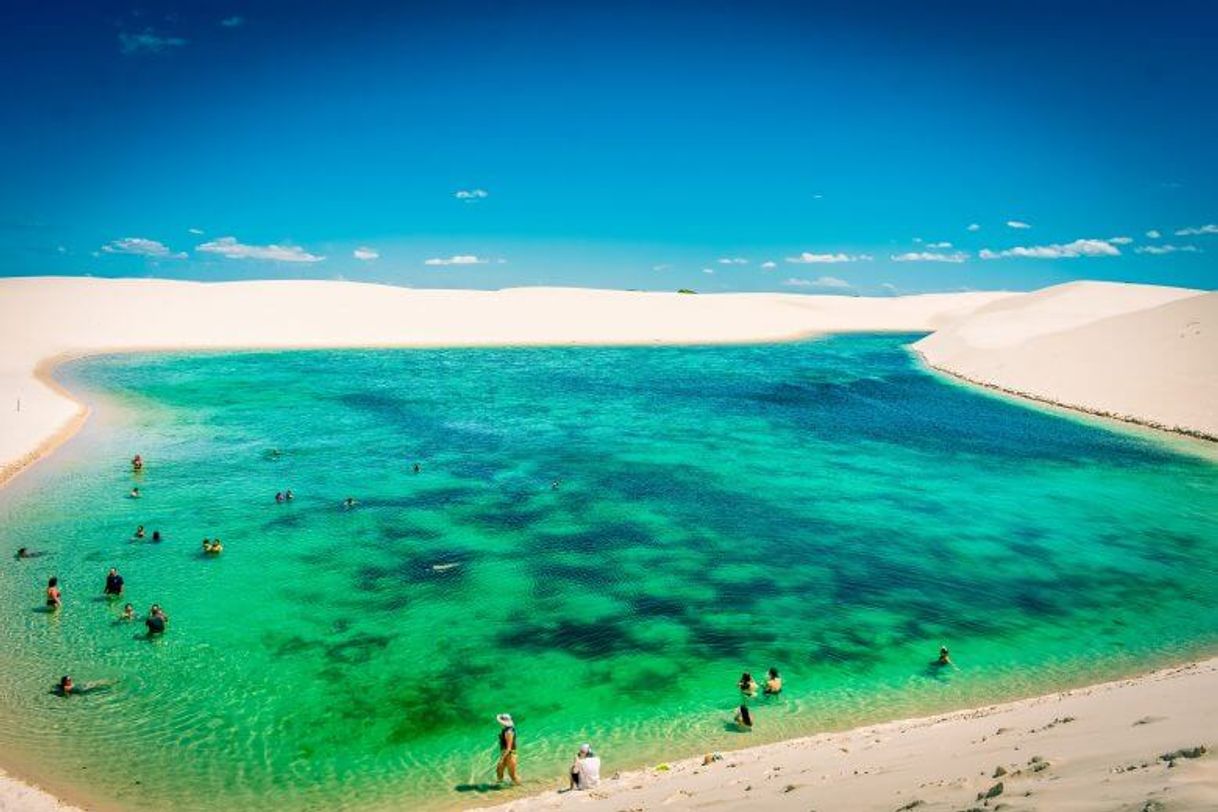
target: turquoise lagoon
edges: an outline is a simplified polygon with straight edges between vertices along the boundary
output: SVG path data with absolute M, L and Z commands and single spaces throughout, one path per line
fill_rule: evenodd
M 1015 404 L 925 373 L 905 348 L 914 336 L 862 335 L 791 344 L 738 347 L 484 349 L 125 355 L 79 360 L 60 369 L 60 378 L 100 406 L 83 434 L 0 496 L 0 543 L 45 551 L 45 557 L 0 566 L 0 734 L 5 764 L 75 799 L 130 809 L 353 809 L 480 804 L 513 797 L 488 787 L 499 711 L 516 715 L 528 790 L 554 786 L 578 742 L 593 741 L 610 771 L 719 748 L 1051 690 L 1210 653 L 1218 640 L 1218 467 L 1175 442 Z M 159 601 L 172 618 L 168 635 L 149 643 L 99 595 L 107 567 L 119 566 L 139 612 Z M 754 702 L 757 730 L 741 735 L 727 729 L 741 670 L 782 669 L 788 688 L 779 700 Z M 113 687 L 64 701 L 47 690 L 62 672 Z M 60 576 L 67 605 L 57 616 L 42 612 L 42 591 L 50 574 Z M 221 536 L 227 549 L 219 559 L 200 555 L 203 536 Z M 950 646 L 958 669 L 929 667 L 940 643 Z M 165 533 L 161 545 L 131 538 L 137 524 Z M 138 450 L 148 467 L 135 477 L 126 462 Z M 289 487 L 296 500 L 276 505 L 273 494 Z

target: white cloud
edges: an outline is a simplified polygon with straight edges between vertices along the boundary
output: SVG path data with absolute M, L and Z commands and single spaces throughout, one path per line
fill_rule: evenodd
M 923 242 L 923 239 L 920 237 L 914 237 L 912 241 L 916 244 L 919 244 Z
M 768 260 L 762 263 L 761 263 L 760 267 L 764 269 L 772 269 L 777 267 L 777 263 L 771 260 Z
M 812 197 L 817 200 L 823 199 L 824 195 L 821 193 L 814 193 Z
M 56 251 L 60 254 L 68 254 L 67 248 L 63 245 L 58 245 Z
M 360 246 L 353 251 L 353 257 L 363 261 L 369 261 L 377 259 L 380 257 L 379 252 L 372 248 Z
M 672 266 L 666 263 L 663 263 L 652 266 L 652 271 L 662 271 L 670 269 Z
M 291 262 L 318 262 L 324 260 L 324 256 L 314 255 L 297 246 L 272 244 L 264 246 L 241 244 L 233 236 L 219 238 L 199 245 L 195 250 L 199 252 L 218 254 L 230 259 L 249 259 Z
M 112 241 L 101 247 L 101 251 L 113 254 L 121 254 L 136 255 L 162 259 L 184 259 L 187 255 L 183 252 L 172 252 L 168 247 L 156 240 L 129 237 Z
M 245 21 L 243 17 L 236 15 L 222 19 L 220 22 L 220 26 L 228 28 L 234 28 L 242 26 Z
M 977 223 L 972 223 L 968 225 L 966 230 L 970 232 L 975 232 L 981 230 L 981 225 Z
M 1206 224 L 1201 226 L 1178 229 L 1173 233 L 1177 236 L 1218 235 L 1218 224 Z
M 741 265 L 748 264 L 748 260 L 740 257 L 730 257 L 726 258 L 718 258 L 717 263 L 725 265 Z
M 1030 224 L 1026 222 L 1017 220 L 1009 220 L 1005 222 L 1007 226 L 1013 229 L 1027 229 L 1032 228 Z
M 851 255 L 839 252 L 835 253 L 819 254 L 807 252 L 803 252 L 797 256 L 788 257 L 784 260 L 789 263 L 806 264 L 828 264 L 849 262 L 873 259 L 867 254 Z
M 470 202 L 487 198 L 490 194 L 485 190 L 478 188 L 470 190 L 459 190 L 453 194 L 458 199 Z
M 1195 245 L 1184 245 L 1180 246 L 1168 244 L 1156 245 L 1140 246 L 1134 249 L 1136 253 L 1154 255 L 1160 255 L 1180 252 L 1191 253 L 1197 253 L 1201 251 Z
M 203 229 L 191 227 L 193 228 L 188 228 L 188 233 L 195 235 L 202 235 L 205 233 Z
M 844 289 L 853 287 L 850 283 L 845 280 L 836 277 L 828 276 L 822 276 L 815 279 L 808 279 L 792 277 L 784 280 L 783 284 L 788 286 L 805 287 L 816 287 L 838 289 Z
M 1023 258 L 1050 259 L 1075 258 L 1079 257 L 1120 256 L 1120 250 L 1105 240 L 1093 239 L 1079 239 L 1069 243 L 1038 246 L 1021 246 L 994 252 L 989 249 L 982 249 L 978 255 L 983 259 L 988 260 L 1015 257 Z
M 1120 236 L 1107 239 L 1107 242 L 1116 245 L 1126 245 L 1132 243 L 1133 239 L 1127 236 Z
M 892 256 L 891 259 L 896 262 L 934 262 L 961 263 L 965 262 L 968 256 L 966 253 L 957 251 L 949 254 L 940 252 L 908 252 L 901 254 Z
M 929 243 L 927 247 L 934 249 L 949 249 L 953 247 L 952 242 L 942 241 L 941 242 Z
M 181 47 L 187 45 L 187 40 L 177 37 L 159 35 L 151 29 L 147 29 L 143 32 L 135 34 L 124 32 L 119 32 L 120 51 L 124 54 L 133 54 L 142 52 L 155 53 L 161 53 L 173 48 Z
M 715 274 L 715 270 L 711 268 L 702 268 L 701 271 L 705 274 L 711 275 Z
M 1162 236 L 1160 231 L 1152 229 L 1145 232 L 1145 236 L 1151 239 L 1158 239 Z
M 446 258 L 436 257 L 424 260 L 424 265 L 435 266 L 464 265 L 486 264 L 489 260 L 473 255 L 454 255 Z

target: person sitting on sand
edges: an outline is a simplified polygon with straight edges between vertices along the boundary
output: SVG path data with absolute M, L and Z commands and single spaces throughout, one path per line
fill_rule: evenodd
M 942 666 L 952 665 L 949 654 L 949 650 L 945 647 L 941 645 L 937 661 L 937 665 Z
M 738 686 L 740 690 L 745 696 L 750 697 L 756 696 L 758 685 L 749 672 L 744 672 L 741 677 Z
M 590 744 L 584 743 L 580 747 L 578 752 L 571 766 L 569 774 L 570 784 L 570 789 L 586 791 L 595 787 L 599 784 L 600 766 L 600 760 L 591 749 Z
M 58 586 L 58 578 L 53 576 L 49 579 L 46 591 L 46 606 L 53 611 L 59 609 L 62 605 L 62 598 L 60 590 Z
M 124 580 L 115 567 L 110 569 L 105 581 L 104 594 L 108 596 L 121 596 L 124 588 Z
M 162 536 L 159 530 L 154 530 L 151 541 L 155 543 L 160 543 L 162 540 Z
M 133 487 L 128 498 L 137 499 L 141 497 L 140 491 L 138 487 Z
M 138 539 L 143 539 L 145 536 L 145 529 L 144 525 L 138 525 L 136 530 L 133 536 Z
M 738 708 L 734 718 L 734 721 L 740 730 L 745 731 L 751 731 L 753 727 L 753 722 L 749 708 L 746 704 L 741 704 Z
M 162 634 L 166 631 L 167 617 L 158 605 L 154 604 L 150 609 L 149 614 L 145 621 L 148 634 L 150 637 Z
M 143 466 L 143 462 L 141 454 L 136 454 L 132 460 L 132 467 L 133 471 L 138 472 L 142 470 Z
M 500 756 L 496 766 L 496 774 L 498 782 L 502 783 L 506 771 L 514 785 L 521 785 L 517 773 L 517 735 L 511 715 L 506 713 L 500 713 L 496 718 L 501 727 L 498 737 Z
M 777 668 L 770 667 L 768 671 L 768 677 L 764 689 L 764 693 L 768 695 L 776 695 L 782 692 L 782 680 Z
M 131 621 L 135 619 L 135 615 L 133 605 L 130 603 L 126 603 L 120 620 L 127 621 Z

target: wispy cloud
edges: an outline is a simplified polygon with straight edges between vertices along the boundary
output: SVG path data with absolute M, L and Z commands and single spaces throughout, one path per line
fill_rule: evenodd
M 219 23 L 222 27 L 229 28 L 234 28 L 242 26 L 245 22 L 245 20 L 242 16 L 234 15 L 223 19 Z
M 978 253 L 981 258 L 987 260 L 1007 258 L 1061 259 L 1066 258 L 1111 256 L 1120 256 L 1119 249 L 1105 240 L 1095 239 L 1079 239 L 1069 243 L 1034 246 L 1022 246 L 996 251 L 984 248 Z
M 970 232 L 976 232 L 981 229 L 981 225 L 977 223 L 972 223 L 968 225 L 966 230 Z
M 480 200 L 487 198 L 489 194 L 486 190 L 479 188 L 468 190 L 459 190 L 453 194 L 458 199 L 469 202 Z
M 760 267 L 764 269 L 772 269 L 777 267 L 777 263 L 771 260 L 768 260 L 762 263 L 761 263 Z
M 184 259 L 187 255 L 183 252 L 174 252 L 159 241 L 143 238 L 129 237 L 112 241 L 102 246 L 100 250 L 106 253 L 136 255 L 161 259 Z
M 702 273 L 710 275 L 714 275 L 715 271 L 713 268 L 705 267 L 701 269 Z
M 871 256 L 866 254 L 852 255 L 844 253 L 826 253 L 822 254 L 807 252 L 803 252 L 797 256 L 784 258 L 786 262 L 800 264 L 825 264 L 842 263 L 866 260 L 872 260 Z
M 892 260 L 896 262 L 931 262 L 962 263 L 966 261 L 968 257 L 966 253 L 957 251 L 950 253 L 923 251 L 925 252 L 908 252 L 891 256 Z
M 297 246 L 272 244 L 266 245 L 249 245 L 240 243 L 234 237 L 228 236 L 200 244 L 195 250 L 199 252 L 216 254 L 231 259 L 250 259 L 289 262 L 318 262 L 324 260 L 324 256 L 314 255 Z
M 1114 245 L 1126 245 L 1132 243 L 1133 239 L 1127 236 L 1117 236 L 1119 237 L 1108 238 L 1106 241 Z
M 1009 228 L 1016 229 L 1029 229 L 1033 226 L 1026 222 L 1017 220 L 1009 220 L 1005 222 Z
M 946 241 L 939 241 L 941 242 L 930 243 L 926 246 L 929 248 L 936 249 L 949 249 L 953 247 L 953 243 Z
M 360 246 L 353 250 L 353 257 L 359 260 L 366 261 L 377 260 L 380 256 L 379 252 L 372 248 Z
M 843 279 L 831 276 L 821 276 L 814 279 L 809 279 L 793 277 L 784 280 L 783 284 L 788 286 L 803 287 L 815 287 L 831 289 L 845 289 L 853 287 L 850 283 Z
M 1159 239 L 1162 235 L 1160 231 L 1152 229 L 1145 232 L 1145 236 L 1151 239 Z
M 1190 227 L 1179 229 L 1173 233 L 1177 236 L 1218 235 L 1218 224 L 1206 224 L 1195 227 Z
M 455 255 L 448 257 L 437 257 L 429 258 L 424 261 L 424 265 L 433 266 L 469 265 L 484 264 L 489 260 L 473 255 Z
M 652 271 L 662 271 L 670 269 L 672 264 L 662 263 L 652 266 Z
M 161 35 L 149 28 L 140 33 L 119 32 L 118 36 L 120 45 L 120 51 L 124 54 L 153 53 L 161 53 L 173 49 L 182 47 L 187 44 L 187 40 L 179 37 Z
M 748 260 L 741 257 L 726 257 L 717 259 L 717 263 L 724 265 L 743 265 L 748 264 Z
M 1179 252 L 1192 253 L 1199 253 L 1200 249 L 1193 245 L 1183 245 L 1179 246 L 1171 244 L 1165 244 L 1161 245 L 1156 245 L 1140 246 L 1134 249 L 1137 254 L 1159 255 L 1170 254 Z
M 205 233 L 203 229 L 197 228 L 191 227 L 193 228 L 188 228 L 188 233 L 195 235 L 202 235 Z

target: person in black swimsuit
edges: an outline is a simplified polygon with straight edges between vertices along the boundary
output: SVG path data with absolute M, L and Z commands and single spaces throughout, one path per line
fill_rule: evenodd
M 497 781 L 502 782 L 506 771 L 514 785 L 519 785 L 520 781 L 517 774 L 517 736 L 511 714 L 502 713 L 495 718 L 501 726 L 498 738 L 500 751 L 500 755 L 496 768 Z

